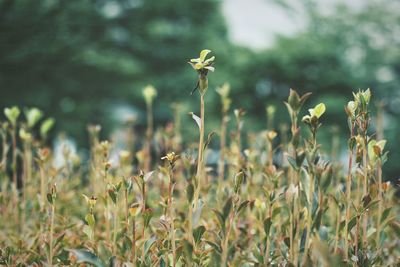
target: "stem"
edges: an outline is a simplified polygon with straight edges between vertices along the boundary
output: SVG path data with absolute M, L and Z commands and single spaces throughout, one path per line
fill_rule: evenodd
M 128 189 L 125 189 L 125 219 L 126 231 L 128 234 L 129 220 L 129 215 L 128 198 Z
M 270 246 L 270 236 L 266 236 L 266 243 L 264 257 L 264 264 L 265 266 L 269 266 L 271 264 L 269 264 Z M 272 210 L 273 206 L 271 204 L 269 208 L 269 213 L 268 215 L 271 219 L 272 221 Z M 271 225 L 270 232 L 271 234 L 272 225 L 271 223 Z
M 228 249 L 228 245 L 229 237 L 231 230 L 233 222 L 234 217 L 234 213 L 232 211 L 229 218 L 229 219 L 227 231 L 223 244 L 222 253 L 222 262 L 221 266 L 223 267 L 227 266 Z
M 197 175 L 196 173 L 197 181 L 197 186 L 195 192 L 193 202 L 194 200 L 194 209 L 198 208 L 197 207 L 199 197 L 201 189 L 201 179 L 204 174 L 204 165 L 203 161 L 204 157 L 203 152 L 204 154 L 204 101 L 204 94 L 200 94 L 200 118 L 201 122 L 200 129 L 200 133 L 198 151 L 198 156 Z
M 309 246 L 308 244 L 311 239 L 312 234 L 311 231 L 313 202 L 314 184 L 315 183 L 314 178 L 315 180 L 314 173 L 314 167 L 312 162 L 312 167 L 311 165 L 310 168 L 310 179 L 309 190 L 308 194 L 310 199 L 309 200 L 309 204 L 307 216 L 306 235 L 305 244 L 305 248 L 303 256 L 302 265 L 304 266 L 307 260 L 307 255 L 309 250 Z M 312 135 L 312 149 L 316 154 L 317 144 L 316 136 L 317 134 L 317 128 L 313 128 L 311 129 Z M 311 161 L 314 162 L 314 158 L 313 161 Z
M 364 173 L 363 180 L 363 197 L 367 196 L 368 192 L 368 167 L 367 156 L 368 158 L 367 152 L 368 154 L 367 147 L 367 139 L 365 134 L 364 138 L 363 155 L 363 175 Z M 363 237 L 362 235 L 363 241 L 363 246 L 364 248 L 367 244 L 367 222 L 368 220 L 367 215 L 365 212 L 363 215 Z
M 314 174 L 312 173 L 310 173 L 310 178 L 309 193 L 310 201 L 308 209 L 307 218 L 306 235 L 304 252 L 303 257 L 303 264 L 302 264 L 304 267 L 307 260 L 307 255 L 309 250 L 309 246 L 308 244 L 311 237 L 311 230 L 312 216 L 313 200 L 313 196 L 312 196 L 314 189 Z
M 353 154 L 353 150 L 350 150 L 349 160 L 348 167 L 348 173 L 346 183 L 346 212 L 345 227 L 344 231 L 345 245 L 344 251 L 345 255 L 345 259 L 347 262 L 348 258 L 348 250 L 349 246 L 348 231 L 348 226 L 350 219 L 351 214 L 350 210 L 351 204 L 351 184 L 352 174 Z M 352 130 L 352 137 L 353 135 L 353 128 Z
M 41 210 L 43 213 L 44 209 L 45 201 L 46 201 L 45 184 L 46 177 L 45 176 L 44 164 L 42 161 L 39 165 L 40 177 L 40 187 L 41 205 Z
M 381 224 L 381 220 L 383 205 L 383 201 L 382 182 L 382 163 L 380 159 L 379 159 L 377 164 L 377 168 L 378 188 L 378 199 L 379 201 L 378 212 L 377 224 L 376 243 L 379 248 L 380 238 Z
M 116 202 L 114 206 L 114 215 L 113 232 L 113 254 L 116 255 L 117 238 L 117 233 L 118 217 L 118 210 L 117 203 L 119 202 Z
M 293 219 L 294 217 L 293 227 L 296 227 L 296 231 L 294 233 L 293 239 L 294 241 L 292 245 L 293 247 L 292 254 L 293 252 L 293 264 L 296 265 L 297 265 L 298 259 L 298 252 L 296 248 L 297 248 L 298 244 L 298 235 L 300 231 L 299 227 L 297 226 L 300 220 L 300 214 L 298 211 L 299 206 L 300 208 L 300 204 L 298 203 L 300 199 L 300 197 L 297 197 L 293 204 L 294 205 L 293 212 Z M 300 186 L 298 184 L 297 190 L 300 190 Z
M 135 267 L 136 265 L 136 234 L 136 222 L 135 217 L 133 217 L 132 222 L 132 261 L 134 265 Z
M 294 217 L 294 208 L 292 204 L 290 205 L 290 209 L 291 208 L 289 217 L 290 221 L 290 257 L 293 263 L 294 261 L 294 247 L 293 243 L 294 243 L 293 237 L 294 233 L 294 221 L 293 223 Z M 292 197 L 292 203 L 294 199 Z
M 221 126 L 221 131 L 220 136 L 221 140 L 220 147 L 220 155 L 218 167 L 218 175 L 219 179 L 218 186 L 219 188 L 218 193 L 220 190 L 224 179 L 225 173 L 225 155 L 226 139 L 227 125 L 228 119 L 225 112 L 223 112 L 223 116 Z
M 357 259 L 358 257 L 358 250 L 359 236 L 359 232 L 360 228 L 359 223 L 359 217 L 357 214 L 356 221 L 356 228 L 355 243 L 355 255 Z
M 171 221 L 170 228 L 170 241 L 172 246 L 173 262 L 173 267 L 177 266 L 176 265 L 176 249 L 175 238 L 174 221 L 174 217 L 172 204 L 173 186 L 173 173 L 172 166 L 170 166 L 169 171 L 169 183 L 168 202 L 168 216 Z
M 50 224 L 49 242 L 49 257 L 48 261 L 50 266 L 52 266 L 53 254 L 53 241 L 54 223 L 54 219 L 55 207 L 55 203 L 51 204 Z M 53 197 L 53 202 L 55 202 L 55 200 Z
M 146 157 L 145 160 L 145 164 L 144 168 L 145 172 L 149 172 L 151 167 L 151 146 L 153 131 L 153 118 L 152 105 L 153 104 L 149 103 L 147 105 L 147 123 L 146 140 L 145 153 Z
M 335 239 L 334 252 L 335 254 L 337 251 L 339 240 L 339 233 L 341 218 L 341 214 L 339 206 L 337 209 L 337 215 L 335 234 L 336 233 Z
M 143 220 L 142 237 L 143 242 L 142 249 L 142 263 L 144 262 L 145 258 L 145 220 L 143 215 Z M 146 190 L 145 183 L 143 180 L 142 185 L 142 214 L 144 214 L 146 203 Z
M 105 216 L 106 222 L 105 220 L 106 226 L 107 242 L 110 243 L 111 241 L 110 223 L 109 218 L 109 199 L 107 189 L 107 169 L 105 166 L 104 171 L 104 181 L 105 191 L 104 189 L 106 203 L 105 204 Z
M 194 245 L 195 245 L 194 240 L 192 233 L 192 227 L 193 207 L 192 203 L 189 203 L 188 214 L 188 226 L 187 237 L 188 241 Z
M 13 181 L 15 188 L 16 191 L 17 189 L 17 148 L 16 135 L 16 131 L 15 127 L 13 127 L 12 134 L 12 146 L 13 150 L 12 159 L 12 165 L 13 177 Z M 16 192 L 16 197 L 18 200 L 18 195 Z

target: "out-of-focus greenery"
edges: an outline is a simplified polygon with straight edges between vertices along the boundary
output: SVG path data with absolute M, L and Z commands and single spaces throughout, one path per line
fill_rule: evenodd
M 190 96 L 195 78 L 189 66 L 181 63 L 203 48 L 211 49 L 216 57 L 216 75 L 210 74 L 210 91 L 227 80 L 232 87 L 233 108 L 242 107 L 247 110 L 246 126 L 256 130 L 265 126 L 265 107 L 269 104 L 277 105 L 277 121 L 288 118 L 281 103 L 291 86 L 302 92 L 313 91 L 315 103 L 323 99 L 327 106 L 326 120 L 343 122 L 337 117 L 346 118 L 343 108 L 351 91 L 370 87 L 376 99 L 383 99 L 385 115 L 385 133 L 392 159 L 386 167 L 391 176 L 400 173 L 399 167 L 394 165 L 400 158 L 394 147 L 399 139 L 400 92 L 398 88 L 400 81 L 400 14 L 395 0 L 367 1 L 362 9 L 353 10 L 341 6 L 325 15 L 321 14 L 313 1 L 304 1 L 304 8 L 308 23 L 305 30 L 290 37 L 279 36 L 274 46 L 263 51 L 256 52 L 232 44 L 228 41 L 226 24 L 220 10 L 221 1 L 209 0 L 115 0 L 79 1 L 43 0 L 39 1 L 21 0 L 0 0 L 0 7 L 0 107 L 4 107 L 16 104 L 23 106 L 38 106 L 56 119 L 58 129 L 65 130 L 82 144 L 86 139 L 85 130 L 87 123 L 101 123 L 110 132 L 114 110 L 118 107 L 127 105 L 135 108 L 139 113 L 138 125 L 144 125 L 142 89 L 146 84 L 153 84 L 158 90 L 158 96 L 155 102 L 155 117 L 158 122 L 165 122 L 172 117 L 171 102 L 184 102 L 187 110 L 197 112 L 197 96 Z M 215 93 L 209 93 L 206 98 L 208 109 L 207 119 L 211 128 L 220 121 L 219 99 Z M 297 12 L 285 1 L 279 1 L 289 12 Z M 343 134 L 347 134 L 347 124 L 339 124 Z M 325 139 L 329 140 L 329 133 L 325 133 Z M 188 117 L 184 123 L 192 123 Z

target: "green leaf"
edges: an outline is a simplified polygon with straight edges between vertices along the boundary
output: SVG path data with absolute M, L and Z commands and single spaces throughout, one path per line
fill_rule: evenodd
M 110 190 L 109 188 L 108 193 L 114 204 L 116 204 L 117 200 L 117 196 L 116 192 L 114 188 L 111 189 Z
M 7 118 L 14 127 L 15 127 L 17 121 L 20 114 L 20 111 L 18 107 L 17 106 L 13 106 L 13 107 L 4 109 L 4 113 Z
M 236 213 L 239 214 L 241 210 L 247 207 L 250 202 L 251 201 L 246 200 L 242 202 L 237 209 Z
M 212 209 L 212 210 L 216 215 L 219 222 L 222 228 L 225 228 L 225 221 L 223 216 L 222 213 L 215 209 Z
M 215 132 L 213 131 L 209 133 L 206 141 L 205 141 L 203 149 L 206 150 L 206 149 L 210 143 L 212 139 L 212 138 L 215 134 Z
M 34 127 L 39 120 L 43 117 L 43 112 L 37 108 L 32 108 L 30 109 L 26 109 L 25 111 L 25 115 L 28 123 L 28 127 L 30 128 Z
M 320 118 L 325 112 L 326 108 L 324 103 L 321 103 L 319 104 L 312 109 L 309 109 L 309 114 L 310 112 L 311 117 L 315 117 Z
M 288 99 L 288 103 L 290 106 L 292 110 L 298 111 L 300 107 L 300 97 L 296 91 L 292 89 L 290 89 L 290 91 Z
M 188 202 L 191 203 L 193 201 L 194 193 L 194 187 L 192 183 L 191 184 L 190 182 L 186 188 L 186 194 Z
M 87 250 L 79 249 L 68 249 L 68 251 L 74 254 L 77 260 L 78 265 L 79 264 L 82 263 L 86 263 L 91 264 L 97 267 L 105 267 L 105 265 L 101 259 L 97 256 L 91 252 Z
M 54 247 L 56 247 L 64 238 L 66 234 L 65 231 L 62 235 L 57 238 L 54 244 Z
M 400 237 L 400 224 L 397 222 L 393 222 L 389 224 L 391 228 L 392 228 L 394 232 L 397 236 L 399 239 Z
M 200 58 L 199 56 L 200 62 L 204 62 L 206 57 L 211 51 L 212 50 L 205 49 L 201 51 L 200 54 Z
M 381 223 L 385 221 L 389 215 L 392 208 L 393 207 L 388 207 L 390 208 L 385 209 L 382 214 L 381 221 Z
M 234 189 L 235 193 L 238 193 L 242 184 L 243 184 L 244 178 L 244 172 L 240 171 L 242 172 L 237 173 L 234 178 Z
M 54 126 L 55 122 L 56 121 L 52 118 L 48 118 L 42 123 L 40 129 L 40 133 L 42 137 L 42 138 L 46 138 L 48 133 L 53 126 Z
M 83 231 L 82 229 L 83 233 L 85 233 L 88 237 L 89 239 L 93 239 L 93 233 L 94 235 L 92 228 L 89 226 L 88 225 L 84 225 L 83 227 Z
M 273 218 L 269 217 L 265 219 L 263 223 L 264 229 L 265 234 L 268 239 L 270 231 L 272 224 L 272 219 Z
M 318 210 L 317 215 L 314 220 L 313 222 L 312 229 L 316 229 L 319 230 L 321 224 L 322 216 L 324 211 L 322 210 Z
M 151 219 L 153 215 L 153 213 L 152 209 L 148 208 L 149 209 L 145 209 L 142 216 L 143 216 L 144 223 L 144 227 L 147 228 L 149 225 Z
M 109 262 L 108 266 L 110 267 L 114 267 L 118 265 L 117 264 L 116 256 L 111 256 L 108 262 Z
M 199 117 L 192 112 L 188 113 L 191 115 L 193 120 L 195 120 L 195 121 L 198 126 L 200 132 L 201 129 L 201 121 L 200 117 Z
M 156 237 L 154 236 L 149 239 L 147 240 L 146 241 L 144 245 L 144 254 L 147 255 L 151 247 L 155 242 L 156 241 Z
M 196 244 L 198 244 L 200 241 L 202 237 L 206 230 L 206 228 L 205 227 L 201 225 L 202 226 L 198 226 L 193 232 L 193 237 Z
M 232 203 L 232 199 L 230 196 L 226 202 L 223 208 L 223 209 L 222 215 L 224 220 L 225 222 L 228 217 L 232 207 L 233 201 Z
M 89 215 L 88 213 L 85 217 L 85 220 L 89 226 L 93 227 L 95 223 L 95 220 L 94 215 L 89 213 Z
M 208 244 L 216 250 L 216 253 L 217 251 L 220 255 L 222 253 L 222 249 L 221 246 L 216 243 L 207 240 L 206 243 Z
M 194 211 L 192 217 L 192 226 L 195 227 L 196 227 L 199 221 L 200 217 L 204 204 L 202 200 L 200 198 L 198 201 L 197 207 Z
M 190 262 L 192 261 L 193 251 L 193 247 L 191 243 L 185 239 L 184 239 L 182 243 L 183 243 L 183 249 L 187 260 Z
M 296 160 L 292 157 L 290 156 L 287 156 L 287 159 L 292 168 L 296 171 L 300 170 L 299 169 L 299 166 L 298 168 Z
M 53 204 L 53 198 L 52 194 L 48 193 L 47 194 L 47 199 L 50 204 Z
M 349 221 L 348 226 L 348 231 L 349 233 L 356 224 L 357 222 L 357 217 L 355 216 Z

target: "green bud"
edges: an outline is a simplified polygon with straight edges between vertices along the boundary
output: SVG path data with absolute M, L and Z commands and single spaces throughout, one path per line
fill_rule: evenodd
M 20 114 L 20 110 L 17 106 L 13 106 L 13 107 L 4 109 L 4 113 L 8 120 L 9 120 L 13 127 L 15 127 L 19 116 Z

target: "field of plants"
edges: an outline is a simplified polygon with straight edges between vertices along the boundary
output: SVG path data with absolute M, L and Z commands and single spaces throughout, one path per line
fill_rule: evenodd
M 292 89 L 285 103 L 291 123 L 286 127 L 273 129 L 275 108 L 271 106 L 266 109 L 267 124 L 264 131 L 250 133 L 244 130 L 247 113 L 239 107 L 231 107 L 230 86 L 225 84 L 215 90 L 208 87 L 208 79 L 213 77 L 215 56 L 210 56 L 210 50 L 203 50 L 198 57 L 189 61 L 197 76 L 197 84 L 192 94 L 200 95 L 199 109 L 189 114 L 193 119 L 193 124 L 183 126 L 198 128 L 199 136 L 185 137 L 193 142 L 184 144 L 181 132 L 181 116 L 186 116 L 176 106 L 173 122 L 163 127 L 153 126 L 153 101 L 157 95 L 156 89 L 151 86 L 144 87 L 143 94 L 147 109 L 147 130 L 145 136 L 139 136 L 130 129 L 123 151 L 116 144 L 122 140 L 99 140 L 101 127 L 97 125 L 88 126 L 90 141 L 90 155 L 87 159 L 79 157 L 66 146 L 59 151 L 52 148 L 48 136 L 55 122 L 52 118 L 48 118 L 37 108 L 6 107 L 0 130 L 1 146 L 0 179 L 0 265 L 11 266 L 281 266 L 400 266 L 400 231 L 399 200 L 396 196 L 397 182 L 388 183 L 381 173 L 386 161 L 390 160 L 381 128 L 382 119 L 378 114 L 370 114 L 373 93 L 370 89 L 354 91 L 340 119 L 348 121 L 348 140 L 340 140 L 347 144 L 346 163 L 339 159 L 338 136 L 332 135 L 332 145 L 320 145 L 318 138 L 319 127 L 324 127 L 324 114 L 330 110 L 323 102 L 311 108 L 307 102 L 311 94 L 300 95 Z M 206 94 L 214 94 L 221 99 L 220 128 L 210 132 L 205 132 L 207 102 L 203 99 Z M 209 145 L 214 142 L 219 144 L 218 153 L 213 152 Z M 377 125 L 377 132 L 371 132 L 371 124 Z

